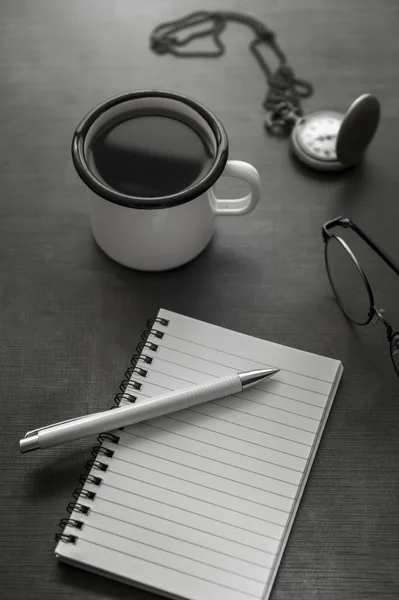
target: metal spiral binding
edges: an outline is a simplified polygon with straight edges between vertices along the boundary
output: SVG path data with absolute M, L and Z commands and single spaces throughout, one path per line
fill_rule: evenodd
M 60 521 L 59 526 L 64 530 L 66 526 L 73 527 L 77 529 L 82 529 L 83 525 L 84 525 L 83 521 L 75 520 L 77 519 L 71 519 L 65 518 Z
M 80 497 L 85 498 L 89 500 L 94 500 L 96 496 L 96 493 L 89 490 L 85 490 L 81 488 L 76 488 L 73 493 L 72 495 L 75 500 L 78 500 Z M 102 481 L 101 479 L 101 482 L 94 485 L 99 485 Z
M 108 464 L 104 463 L 103 462 L 91 459 L 92 460 L 87 461 L 85 467 L 87 471 L 89 471 L 93 469 L 97 469 L 103 472 L 107 471 L 108 467 Z
M 109 432 L 104 432 L 99 435 L 97 439 L 100 444 L 101 442 L 101 444 L 106 440 L 116 444 L 119 442 L 119 437 Z
M 77 540 L 77 536 L 76 536 L 69 534 L 68 534 L 59 533 L 55 534 L 55 539 L 57 542 L 62 541 L 66 543 L 71 543 L 75 544 Z
M 125 391 L 129 385 L 135 389 L 140 390 L 142 384 L 131 380 L 132 375 L 136 372 L 141 376 L 145 377 L 148 370 L 138 365 L 139 361 L 145 364 L 151 364 L 154 358 L 149 354 L 147 354 L 147 350 L 152 353 L 157 351 L 159 345 L 148 340 L 149 335 L 153 335 L 160 340 L 165 333 L 153 327 L 156 323 L 162 326 L 168 326 L 169 321 L 165 319 L 156 317 L 148 320 L 146 324 L 146 330 L 142 333 L 140 342 L 136 347 L 135 352 L 130 361 L 131 364 L 125 373 L 125 377 L 119 386 L 120 392 L 115 396 L 114 401 L 115 407 L 118 407 L 123 400 L 133 403 L 137 400 L 137 396 Z
M 67 512 L 71 515 L 73 511 L 86 515 L 90 512 L 90 507 L 89 507 L 78 502 L 72 502 L 68 504 L 67 508 Z
M 137 346 L 131 359 L 129 368 L 125 372 L 125 377 L 119 386 L 120 392 L 114 397 L 114 404 L 111 408 L 118 408 L 123 399 L 133 403 L 137 400 L 136 396 L 126 392 L 128 385 L 140 391 L 143 383 L 131 379 L 134 373 L 145 379 L 148 370 L 136 364 L 140 361 L 145 364 L 150 365 L 153 361 L 153 357 L 146 352 L 156 353 L 159 345 L 147 340 L 151 334 L 158 339 L 163 339 L 164 332 L 154 328 L 155 323 L 165 327 L 170 323 L 167 319 L 157 317 L 147 320 L 146 329 L 141 336 L 141 341 Z M 101 476 L 94 475 L 90 472 L 94 469 L 103 472 L 107 471 L 109 465 L 97 459 L 100 454 L 109 459 L 114 455 L 114 451 L 108 448 L 102 447 L 103 441 L 119 444 L 119 436 L 109 432 L 104 432 L 97 437 L 98 445 L 94 446 L 91 453 L 94 458 L 89 460 L 85 466 L 89 474 L 82 474 L 79 479 L 81 487 L 75 489 L 72 495 L 75 501 L 68 504 L 67 511 L 70 515 L 75 511 L 88 516 L 91 507 L 81 503 L 80 500 L 93 501 L 97 494 L 90 490 L 83 489 L 86 482 L 99 487 L 103 480 Z M 84 522 L 79 520 L 66 517 L 58 523 L 63 531 L 67 526 L 80 530 L 84 527 Z M 75 535 L 62 533 L 56 533 L 55 541 L 75 544 L 79 537 Z M 145 348 L 146 353 L 142 353 Z
M 102 478 L 100 477 L 94 476 L 91 474 L 81 474 L 80 479 L 79 477 L 79 482 L 83 487 L 86 483 L 90 483 L 94 485 L 99 486 L 102 482 Z
M 108 448 L 106 448 L 100 445 L 96 446 L 94 446 L 91 453 L 95 459 L 100 454 L 102 454 L 108 458 L 112 458 L 113 454 L 114 456 L 114 451 Z

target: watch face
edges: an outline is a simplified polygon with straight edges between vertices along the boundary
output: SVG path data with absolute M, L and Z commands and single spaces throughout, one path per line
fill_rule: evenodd
M 323 111 L 309 115 L 299 120 L 295 128 L 296 138 L 300 149 L 303 153 L 312 158 L 324 162 L 337 161 L 336 147 L 338 134 L 343 118 L 342 114 L 330 111 Z

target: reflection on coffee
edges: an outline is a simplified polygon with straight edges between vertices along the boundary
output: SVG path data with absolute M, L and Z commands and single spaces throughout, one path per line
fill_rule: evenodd
M 90 167 L 106 184 L 119 192 L 132 196 L 149 198 L 166 196 L 180 192 L 201 179 L 211 168 L 214 158 L 210 150 L 198 133 L 188 125 L 175 118 L 159 115 L 141 115 L 120 122 L 103 131 L 93 140 L 87 157 Z

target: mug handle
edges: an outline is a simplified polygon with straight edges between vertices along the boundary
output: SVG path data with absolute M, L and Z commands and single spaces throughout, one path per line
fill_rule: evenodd
M 241 198 L 233 199 L 223 199 L 217 198 L 213 193 L 213 210 L 216 215 L 240 215 L 251 212 L 256 206 L 259 200 L 261 192 L 260 176 L 256 168 L 250 164 L 243 161 L 235 160 L 228 160 L 224 170 L 222 176 L 234 177 L 242 179 L 248 183 L 250 190 L 249 194 Z

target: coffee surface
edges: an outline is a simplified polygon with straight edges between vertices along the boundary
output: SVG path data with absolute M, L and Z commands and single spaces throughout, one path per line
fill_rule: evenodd
M 166 196 L 177 193 L 189 187 L 204 176 L 209 170 L 213 162 L 213 158 L 209 149 L 198 133 L 187 124 L 170 117 L 153 115 L 132 117 L 110 127 L 94 138 L 88 153 L 88 162 L 90 167 L 106 184 L 119 192 L 129 195 L 149 198 Z

